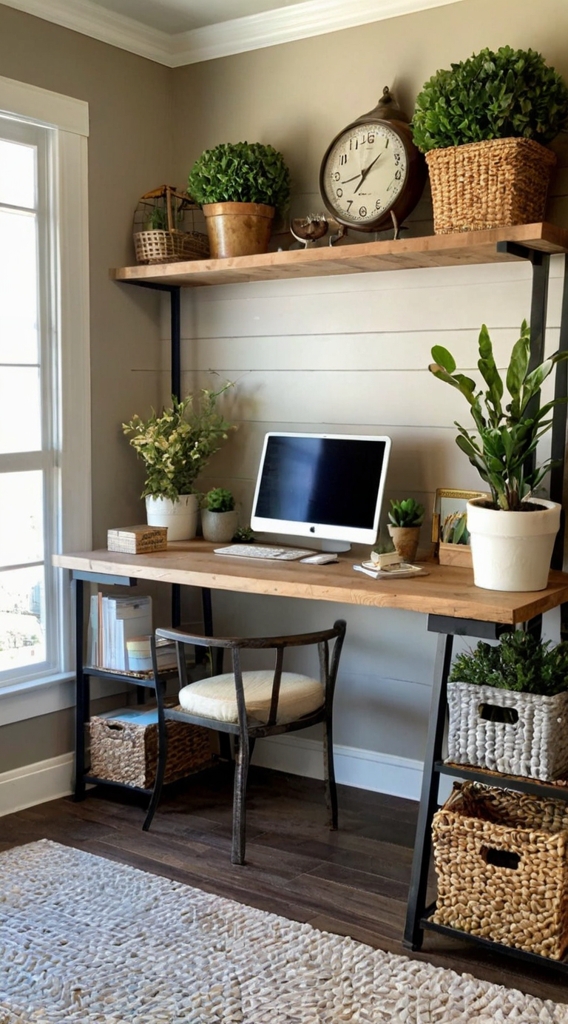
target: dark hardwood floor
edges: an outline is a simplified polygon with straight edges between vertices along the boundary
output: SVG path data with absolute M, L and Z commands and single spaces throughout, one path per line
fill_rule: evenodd
M 225 764 L 198 775 L 164 796 L 149 833 L 142 832 L 144 802 L 135 794 L 102 786 L 78 804 L 69 798 L 46 803 L 0 819 L 0 850 L 46 838 L 158 874 L 329 931 L 350 936 L 369 945 L 430 962 L 559 1002 L 568 1003 L 568 976 L 545 966 L 536 968 L 465 943 L 427 932 L 421 953 L 410 953 L 401 944 L 418 804 L 400 799 L 339 786 L 340 829 L 335 833 L 326 830 L 323 783 L 256 768 L 251 769 L 248 796 L 247 865 L 238 868 L 230 864 L 232 781 L 230 767 Z

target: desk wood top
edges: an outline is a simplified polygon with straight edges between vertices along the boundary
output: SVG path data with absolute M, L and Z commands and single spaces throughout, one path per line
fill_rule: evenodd
M 104 550 L 56 555 L 52 562 L 57 567 L 100 575 L 121 575 L 139 579 L 247 593 L 272 595 L 394 609 L 514 625 L 568 602 L 568 573 L 551 572 L 547 589 L 530 593 L 509 593 L 485 590 L 474 587 L 472 569 L 423 562 L 429 574 L 403 579 L 375 580 L 355 571 L 352 565 L 359 560 L 352 554 L 341 555 L 339 562 L 321 566 L 309 564 L 214 555 L 212 544 L 199 540 L 169 544 L 167 550 L 144 555 L 132 555 Z

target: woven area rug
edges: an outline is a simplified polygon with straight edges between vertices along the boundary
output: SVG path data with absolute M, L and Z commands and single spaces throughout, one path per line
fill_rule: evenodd
M 139 870 L 45 840 L 0 853 L 0 1024 L 240 1024 L 467 1024 L 534 1024 L 568 1024 L 568 1006 L 538 999 L 427 964 L 375 950 L 350 939 L 335 936 Z

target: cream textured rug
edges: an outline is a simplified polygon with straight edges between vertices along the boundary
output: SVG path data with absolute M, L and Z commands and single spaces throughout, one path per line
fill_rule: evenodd
M 41 841 L 0 853 L 0 1024 L 238 1024 L 498 1024 L 568 1024 L 568 1006 L 547 1002 L 424 963 L 397 956 L 196 890 L 169 880 L 48 841 Z

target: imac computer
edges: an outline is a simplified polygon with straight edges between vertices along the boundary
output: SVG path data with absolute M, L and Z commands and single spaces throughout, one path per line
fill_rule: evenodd
M 318 540 L 323 551 L 347 551 L 352 543 L 373 545 L 376 541 L 391 443 L 390 438 L 383 436 L 368 436 L 269 432 L 265 438 L 252 507 L 251 526 L 252 530 Z

